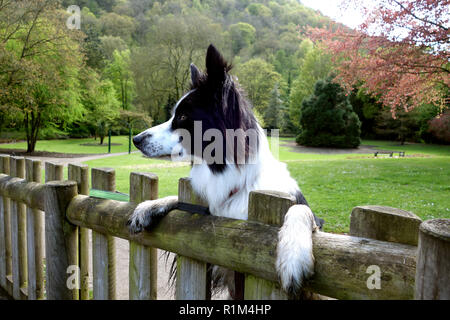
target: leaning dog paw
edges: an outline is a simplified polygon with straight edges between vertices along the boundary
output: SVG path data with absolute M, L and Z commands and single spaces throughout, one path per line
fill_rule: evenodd
M 314 274 L 314 259 L 312 249 L 312 232 L 316 227 L 312 213 L 308 207 L 303 205 L 296 205 L 291 207 L 285 217 L 284 223 L 279 232 L 278 238 L 276 267 L 283 289 L 287 292 L 294 293 L 298 293 L 306 280 Z
M 150 227 L 155 222 L 156 218 L 166 215 L 169 211 L 173 209 L 177 201 L 177 197 L 169 197 L 156 200 L 145 201 L 141 203 L 137 206 L 127 222 L 127 224 L 131 233 L 137 233 L 141 232 L 145 229 Z

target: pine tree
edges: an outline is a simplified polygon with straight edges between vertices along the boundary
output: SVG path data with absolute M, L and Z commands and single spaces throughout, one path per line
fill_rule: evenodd
M 361 123 L 356 113 L 354 112 L 349 99 L 342 87 L 338 84 L 332 81 L 331 76 L 324 80 L 320 80 L 316 82 L 314 92 L 312 95 L 303 101 L 301 110 L 300 123 L 302 130 L 296 139 L 297 143 L 309 146 L 351 148 L 357 147 L 360 143 L 360 131 Z

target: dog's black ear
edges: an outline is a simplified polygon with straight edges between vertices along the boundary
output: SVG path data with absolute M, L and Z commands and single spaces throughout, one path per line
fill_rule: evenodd
M 227 73 L 231 68 L 231 67 L 225 60 L 219 51 L 215 47 L 212 43 L 207 49 L 206 60 L 206 68 L 208 76 L 208 81 L 214 84 L 220 84 L 225 80 Z
M 192 63 L 191 63 L 190 67 L 191 75 L 191 79 L 192 85 L 194 88 L 198 86 L 199 83 L 201 78 L 202 78 L 202 74 L 200 70 Z

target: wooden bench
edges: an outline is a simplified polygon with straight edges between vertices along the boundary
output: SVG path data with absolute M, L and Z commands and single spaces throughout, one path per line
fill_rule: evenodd
M 403 151 L 376 151 L 374 154 L 374 155 L 376 158 L 378 154 L 389 154 L 391 158 L 392 158 L 394 153 L 398 153 L 400 157 L 404 157 L 405 156 L 405 152 Z

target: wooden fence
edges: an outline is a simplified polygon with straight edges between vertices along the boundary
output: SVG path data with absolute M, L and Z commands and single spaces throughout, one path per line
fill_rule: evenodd
M 128 232 L 126 221 L 138 203 L 158 197 L 158 177 L 152 174 L 134 173 L 130 174 L 130 203 L 89 197 L 88 166 L 72 164 L 68 166 L 68 181 L 63 181 L 63 166 L 47 162 L 45 166 L 45 184 L 41 183 L 42 170 L 40 161 L 0 155 L 0 252 L 0 285 L 15 299 L 89 299 L 89 265 L 92 259 L 93 299 L 116 299 L 116 284 L 115 237 L 130 240 L 129 273 L 129 299 L 157 299 L 157 264 L 156 247 L 177 254 L 176 299 L 209 299 L 211 295 L 209 265 L 219 265 L 236 271 L 238 297 L 246 299 L 286 299 L 290 297 L 279 288 L 275 266 L 277 235 L 287 209 L 296 201 L 288 195 L 269 191 L 259 191 L 250 193 L 248 221 L 244 221 L 174 210 L 160 221 L 151 231 L 133 235 Z M 339 299 L 450 299 L 450 219 L 437 219 L 423 222 L 412 213 L 387 207 L 366 206 L 354 208 L 351 214 L 350 235 L 316 232 L 313 236 L 315 263 L 315 275 L 306 285 L 306 290 Z M 115 192 L 115 171 L 107 168 L 91 169 L 91 188 Z M 179 180 L 179 200 L 186 203 L 202 205 L 202 201 L 192 191 L 189 179 L 184 178 Z M 89 254 L 88 229 L 92 230 L 92 258 Z M 79 273 L 79 283 L 71 277 L 75 269 Z

